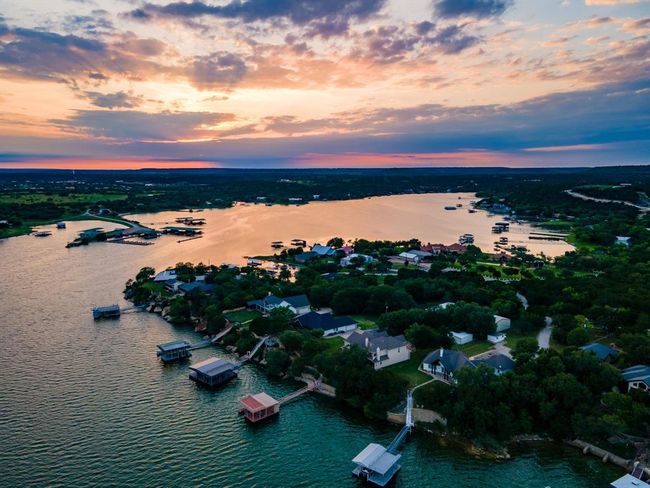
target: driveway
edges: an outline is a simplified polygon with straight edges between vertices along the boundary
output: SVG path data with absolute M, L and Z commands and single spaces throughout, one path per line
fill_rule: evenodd
M 537 337 L 538 347 L 541 349 L 549 349 L 550 345 L 550 341 L 552 330 L 552 317 L 545 317 L 545 326 L 539 333 Z

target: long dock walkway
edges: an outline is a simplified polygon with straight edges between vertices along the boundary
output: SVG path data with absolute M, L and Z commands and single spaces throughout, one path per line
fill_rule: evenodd
M 261 338 L 252 350 L 247 353 L 243 356 L 242 357 L 239 362 L 240 364 L 241 365 L 248 361 L 252 359 L 259 350 L 270 337 L 269 335 L 268 335 Z
M 287 395 L 279 400 L 280 405 L 286 404 L 291 401 L 308 392 L 318 390 L 320 386 L 320 380 L 311 382 L 311 380 L 308 385 Z

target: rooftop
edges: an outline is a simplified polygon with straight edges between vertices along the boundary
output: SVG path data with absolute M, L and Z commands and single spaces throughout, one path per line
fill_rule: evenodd
M 190 345 L 187 341 L 179 340 L 175 340 L 177 341 L 172 341 L 167 343 L 161 344 L 157 346 L 161 351 L 166 352 L 167 352 L 178 349 L 183 349 L 190 346 Z
M 625 381 L 629 382 L 634 381 L 643 381 L 650 386 L 650 366 L 642 365 L 636 365 L 626 369 L 622 371 L 622 375 Z
M 240 403 L 249 411 L 254 412 L 271 407 L 279 404 L 279 402 L 268 394 L 263 392 L 253 395 L 248 395 L 240 399 Z
M 190 366 L 190 370 L 196 371 L 209 376 L 215 376 L 228 370 L 234 369 L 234 364 L 230 362 L 216 357 L 213 357 L 206 360 L 200 362 L 194 365 Z
M 383 475 L 387 473 L 399 460 L 401 456 L 388 452 L 387 449 L 380 445 L 375 443 L 371 443 L 354 458 L 352 462 L 362 466 L 373 472 Z
M 403 335 L 391 336 L 386 331 L 372 330 L 368 330 L 364 331 L 354 331 L 346 340 L 347 344 L 356 345 L 370 351 L 373 351 L 378 348 L 381 350 L 388 350 L 407 346 L 408 342 Z
M 611 356 L 611 357 L 616 358 L 619 353 L 614 349 L 610 347 L 600 343 L 591 343 L 580 348 L 584 351 L 593 352 L 600 360 L 604 360 Z
M 325 331 L 338 328 L 357 324 L 355 320 L 347 316 L 335 317 L 330 313 L 318 313 L 313 311 L 299 317 L 298 320 L 300 326 L 309 329 L 316 330 L 321 329 Z

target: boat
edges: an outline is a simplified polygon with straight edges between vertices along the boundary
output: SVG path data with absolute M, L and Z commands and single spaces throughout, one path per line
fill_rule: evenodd
M 473 244 L 474 242 L 474 238 L 473 234 L 468 234 L 468 233 L 460 236 L 458 241 L 460 245 Z
M 59 222 L 56 224 L 56 228 L 59 229 L 65 229 L 66 227 L 66 223 L 64 222 Z
M 283 242 L 281 241 L 274 241 L 271 243 L 271 247 L 276 249 L 284 247 Z
M 40 231 L 33 234 L 36 237 L 47 237 L 52 235 L 51 231 Z
M 451 206 L 452 205 L 448 206 L 445 206 L 444 209 L 447 210 L 457 210 L 457 207 L 455 206 Z
M 305 247 L 306 245 L 306 240 L 302 239 L 292 239 L 291 244 L 293 246 L 301 247 Z
M 470 208 L 468 209 L 468 213 L 475 213 L 478 211 L 474 210 L 476 209 Z
M 461 203 L 457 203 L 456 206 L 457 208 L 461 208 L 463 205 Z
M 509 239 L 507 238 L 509 237 L 500 237 L 499 240 L 499 244 L 508 244 Z
M 501 233 L 503 232 L 503 228 L 495 225 L 496 226 L 492 226 L 492 232 L 495 233 Z

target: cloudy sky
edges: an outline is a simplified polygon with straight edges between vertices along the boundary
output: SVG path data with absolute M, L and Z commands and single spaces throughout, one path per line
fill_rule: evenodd
M 519 166 L 565 166 L 619 164 L 650 164 L 650 3 L 646 0 L 201 0 L 190 2 L 123 0 L 0 0 L 0 168 L 17 167 L 135 168 L 150 167 Z

